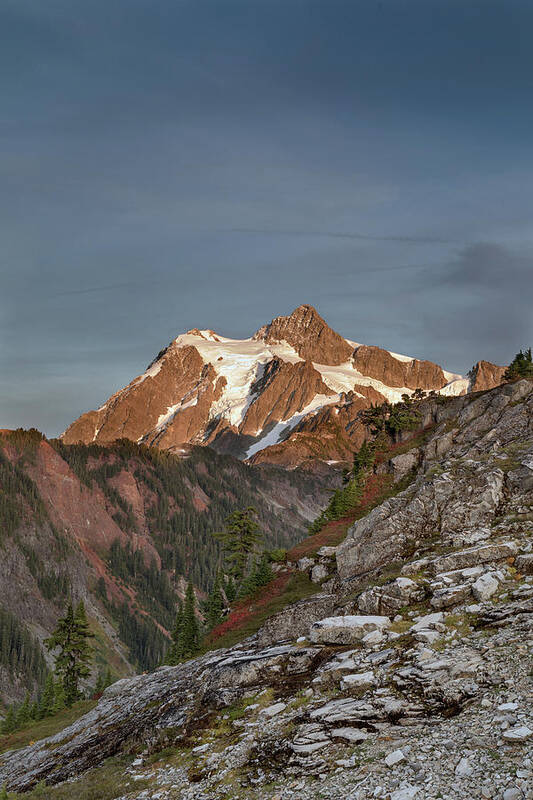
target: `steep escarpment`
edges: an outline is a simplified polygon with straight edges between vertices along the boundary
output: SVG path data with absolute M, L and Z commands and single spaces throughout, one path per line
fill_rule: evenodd
M 304 800 L 316 797 L 318 776 L 322 795 L 366 800 L 370 797 L 411 798 L 527 798 L 532 786 L 533 722 L 530 702 L 533 604 L 533 383 L 522 380 L 477 396 L 425 401 L 423 433 L 374 467 L 374 475 L 387 475 L 399 490 L 352 526 L 340 547 L 326 546 L 286 568 L 311 573 L 318 593 L 280 611 L 254 636 L 233 647 L 118 683 L 108 689 L 95 709 L 56 736 L 0 756 L 0 779 L 13 789 L 27 790 L 43 779 L 51 785 L 76 777 L 82 786 L 87 770 L 118 753 L 128 753 L 132 779 L 128 797 L 170 799 L 231 796 L 268 800 L 292 786 Z M 144 781 L 144 789 L 134 789 L 136 780 Z
M 365 433 L 353 412 L 378 400 L 397 401 L 418 389 L 459 396 L 473 390 L 490 388 L 501 381 L 502 368 L 480 361 L 471 380 L 451 373 L 429 361 L 402 356 L 377 347 L 356 344 L 332 330 L 312 306 L 302 305 L 287 316 L 278 317 L 258 330 L 251 339 L 233 340 L 209 330 L 194 329 L 180 336 L 163 349 L 145 371 L 96 410 L 85 413 L 68 427 L 62 437 L 64 443 L 106 444 L 122 437 L 177 452 L 187 444 L 205 445 L 235 457 L 290 467 L 301 466 L 322 472 L 327 461 L 344 461 L 348 447 L 358 446 Z M 332 414 L 337 414 L 338 435 L 331 436 Z

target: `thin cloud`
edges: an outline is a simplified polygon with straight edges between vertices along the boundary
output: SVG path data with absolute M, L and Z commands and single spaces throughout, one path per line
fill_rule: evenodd
M 115 290 L 135 287 L 139 285 L 128 282 L 126 283 L 115 284 L 102 286 L 82 288 L 83 289 L 68 290 L 51 295 L 51 297 L 56 297 L 76 295 L 81 295 Z
M 334 231 L 315 231 L 258 228 L 233 228 L 220 231 L 221 232 L 249 234 L 292 236 L 310 236 L 340 239 L 349 239 L 410 244 L 462 244 L 456 240 L 428 237 L 398 236 L 375 236 L 366 234 L 338 232 Z

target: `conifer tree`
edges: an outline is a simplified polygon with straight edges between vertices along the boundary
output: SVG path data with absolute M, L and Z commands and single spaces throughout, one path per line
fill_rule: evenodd
M 215 580 L 206 604 L 206 617 L 205 619 L 208 630 L 212 629 L 221 622 L 224 606 L 224 601 L 221 589 L 220 575 L 217 573 Z
M 273 576 L 267 551 L 262 553 L 257 565 L 256 576 L 256 581 L 259 587 L 265 586 L 272 580 Z
M 9 800 L 9 798 L 5 784 L 0 787 L 0 800 Z
M 17 723 L 16 716 L 16 711 L 13 703 L 8 709 L 5 717 L 2 724 L 2 733 L 6 733 L 5 734 L 13 732 L 16 728 Z
M 167 652 L 165 658 L 164 663 L 168 665 L 173 666 L 179 663 L 182 657 L 181 642 L 181 635 L 183 623 L 183 608 L 180 600 L 179 602 L 174 627 L 172 633 L 172 643 Z
M 54 681 L 54 702 L 52 712 L 53 715 L 64 709 L 66 705 L 65 690 L 63 684 L 61 680 Z
M 230 604 L 235 600 L 236 596 L 236 589 L 234 581 L 232 576 L 229 577 L 225 584 L 224 590 L 227 600 Z
M 48 673 L 43 691 L 40 700 L 38 717 L 41 719 L 52 715 L 54 710 L 55 692 L 53 673 Z
M 22 727 L 27 724 L 30 720 L 30 710 L 31 706 L 30 699 L 30 695 L 27 691 L 23 703 L 19 706 L 16 717 L 16 727 Z
M 104 678 L 103 688 L 104 690 L 113 684 L 113 679 L 110 668 L 111 667 L 107 666 Z
M 222 544 L 229 573 L 238 583 L 244 578 L 250 557 L 260 540 L 259 525 L 254 517 L 258 512 L 251 505 L 245 509 L 235 511 L 227 517 L 224 530 L 213 534 Z
M 195 597 L 192 582 L 188 583 L 183 610 L 183 617 L 180 636 L 180 650 L 183 658 L 190 658 L 199 650 L 199 627 L 195 612 Z
M 505 372 L 503 378 L 505 381 L 510 382 L 522 378 L 529 378 L 533 377 L 533 360 L 531 348 L 523 351 L 521 350 L 517 353 Z
M 80 697 L 79 683 L 90 674 L 88 664 L 91 657 L 92 649 L 89 644 L 89 640 L 93 635 L 89 629 L 83 601 L 79 602 L 75 614 L 71 603 L 69 603 L 65 616 L 59 619 L 55 630 L 50 638 L 44 642 L 49 650 L 59 649 L 56 659 L 56 672 L 59 678 L 63 692 L 64 703 L 68 708 Z M 58 699 L 56 694 L 56 705 Z

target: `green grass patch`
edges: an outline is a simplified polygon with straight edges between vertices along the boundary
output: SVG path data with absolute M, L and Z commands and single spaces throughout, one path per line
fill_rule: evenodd
M 76 782 L 68 782 L 54 786 L 46 786 L 44 781 L 31 791 L 23 794 L 9 793 L 9 800 L 63 800 L 107 800 L 114 800 L 132 791 L 139 792 L 149 786 L 149 781 L 145 779 L 134 780 L 124 772 L 132 759 L 125 757 L 116 757 L 106 760 L 102 766 L 85 772 Z
M 78 702 L 68 709 L 64 709 L 53 716 L 33 723 L 21 729 L 6 735 L 0 736 L 0 752 L 24 747 L 33 742 L 55 735 L 95 707 L 97 701 L 91 700 L 85 700 Z

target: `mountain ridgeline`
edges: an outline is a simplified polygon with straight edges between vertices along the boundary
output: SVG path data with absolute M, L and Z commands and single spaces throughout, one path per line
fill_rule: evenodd
M 483 361 L 477 363 L 466 377 L 451 373 L 436 364 L 350 341 L 331 329 L 312 306 L 302 304 L 288 316 L 280 316 L 258 330 L 250 339 L 232 340 L 209 330 L 193 329 L 175 339 L 160 352 L 144 373 L 107 400 L 98 410 L 85 413 L 68 427 L 62 436 L 64 443 L 107 444 L 122 437 L 178 452 L 187 444 L 207 445 L 222 453 L 229 453 L 253 463 L 273 463 L 288 467 L 303 466 L 320 472 L 328 462 L 350 460 L 353 451 L 359 447 L 367 434 L 358 417 L 360 410 L 382 401 L 399 402 L 404 394 L 412 394 L 417 388 L 450 396 L 492 388 L 500 383 L 505 368 Z

